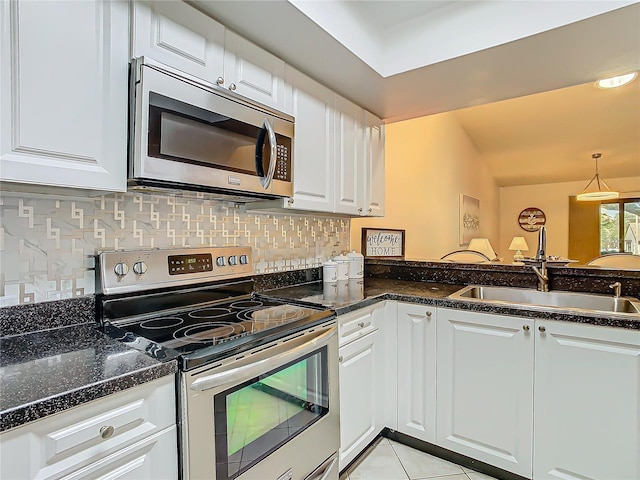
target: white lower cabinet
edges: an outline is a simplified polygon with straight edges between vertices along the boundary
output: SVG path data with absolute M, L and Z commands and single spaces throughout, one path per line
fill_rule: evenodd
M 533 320 L 492 314 L 484 314 L 444 308 L 438 309 L 437 398 L 437 445 L 496 466 L 505 470 L 530 478 L 532 473 L 533 397 L 533 369 L 534 355 Z
M 149 478 L 176 479 L 178 474 L 178 465 L 174 376 L 168 376 L 88 403 L 5 432 L 0 437 L 0 476 L 3 480 L 42 479 L 134 479 Z
M 398 407 L 398 431 L 430 443 L 435 443 L 436 439 L 436 308 L 423 305 L 398 303 L 398 360 L 397 371 L 398 385 L 397 389 Z
M 538 321 L 536 323 L 535 406 L 534 479 L 591 479 L 634 480 L 640 478 L 640 331 L 562 322 Z
M 339 349 L 340 399 L 340 440 L 339 469 L 343 470 L 380 432 L 386 425 L 386 421 L 393 421 L 389 414 L 390 409 L 395 411 L 395 401 L 391 407 L 388 403 L 390 397 L 388 385 L 396 375 L 387 376 L 386 354 L 392 353 L 395 357 L 395 342 L 390 341 L 395 337 L 393 317 L 388 323 L 385 312 L 389 307 L 385 302 L 374 306 L 360 309 L 338 317 L 338 325 L 341 345 Z M 385 335 L 385 330 L 389 330 L 389 335 Z

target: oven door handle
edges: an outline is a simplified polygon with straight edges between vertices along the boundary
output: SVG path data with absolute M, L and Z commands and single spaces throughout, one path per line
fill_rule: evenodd
M 322 347 L 328 343 L 330 339 L 336 335 L 336 327 L 332 326 L 329 330 L 324 331 L 307 342 L 292 348 L 284 352 L 262 360 L 196 379 L 189 388 L 196 391 L 205 391 L 212 388 L 227 384 L 246 380 L 265 373 Z

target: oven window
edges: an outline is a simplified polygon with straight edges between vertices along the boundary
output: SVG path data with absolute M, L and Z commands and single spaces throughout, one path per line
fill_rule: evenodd
M 214 396 L 215 420 L 216 480 L 232 480 L 307 428 L 329 412 L 328 395 L 327 348 L 323 347 L 314 353 L 262 376 L 255 378 Z

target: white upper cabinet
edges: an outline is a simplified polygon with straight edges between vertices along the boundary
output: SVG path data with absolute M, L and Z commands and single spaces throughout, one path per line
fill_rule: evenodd
M 144 2 L 134 1 L 132 5 L 132 26 L 133 34 L 132 57 L 146 56 L 212 83 L 224 83 L 224 52 L 225 30 L 224 26 L 183 2 Z
M 366 186 L 364 190 L 365 197 L 363 203 L 365 209 L 364 214 L 368 216 L 373 216 L 380 217 L 384 216 L 385 204 L 385 155 L 384 151 L 385 135 L 385 129 L 381 120 L 369 112 L 365 112 L 365 164 L 364 169 L 366 176 Z
M 0 25 L 0 180 L 31 186 L 56 186 L 107 191 L 125 191 L 127 154 L 127 88 L 129 45 L 128 3 L 119 1 L 87 1 L 46 2 L 10 1 L 0 3 L 2 21 Z
M 364 215 L 363 194 L 365 188 L 364 163 L 364 110 L 351 102 L 335 94 L 335 211 L 335 212 L 353 215 Z
M 286 79 L 293 87 L 286 92 L 286 107 L 296 119 L 295 124 L 293 148 L 294 170 L 293 198 L 288 201 L 287 205 L 296 209 L 330 212 L 333 210 L 333 182 L 334 172 L 332 143 L 334 122 L 333 111 L 333 92 L 298 71 L 287 67 Z
M 285 70 L 285 65 L 284 61 L 274 56 L 247 40 L 228 30 L 225 33 L 224 77 L 224 85 L 230 90 L 268 106 L 280 110 L 285 110 L 284 80 Z

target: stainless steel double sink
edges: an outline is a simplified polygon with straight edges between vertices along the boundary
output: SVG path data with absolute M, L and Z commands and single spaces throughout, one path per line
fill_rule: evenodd
M 630 314 L 640 314 L 640 300 L 632 297 L 618 297 L 596 294 L 559 291 L 542 292 L 537 290 L 521 288 L 488 286 L 470 285 L 450 295 L 448 298 L 472 300 L 500 305 L 510 304 L 543 307 L 555 309 L 576 309 L 589 312 L 621 313 Z

